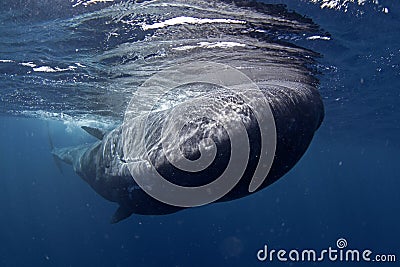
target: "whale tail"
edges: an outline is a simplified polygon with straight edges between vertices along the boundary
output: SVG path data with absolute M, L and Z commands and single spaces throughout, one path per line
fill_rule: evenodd
M 70 152 L 67 148 L 53 148 L 51 152 L 56 162 L 58 162 L 58 164 L 61 162 L 68 163 L 66 164 L 72 165 L 73 163 L 73 157 Z
M 81 146 L 70 147 L 60 148 L 53 148 L 52 152 L 51 152 L 55 158 L 59 161 L 62 161 L 68 164 L 73 165 L 78 162 L 81 157 L 87 149 L 89 145 L 83 145 Z
M 91 145 L 84 145 L 71 147 L 59 148 L 55 148 L 49 131 L 48 138 L 51 149 L 51 152 L 58 168 L 61 170 L 61 162 L 64 162 L 68 164 L 73 165 L 83 154 Z M 102 130 L 96 128 L 85 126 L 80 127 L 91 135 L 95 137 L 100 140 L 102 140 L 106 133 Z

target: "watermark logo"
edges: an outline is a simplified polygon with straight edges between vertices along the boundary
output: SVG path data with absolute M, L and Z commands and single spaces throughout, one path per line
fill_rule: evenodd
M 336 243 L 336 246 L 340 249 L 346 248 L 347 246 L 347 240 L 343 238 L 339 238 Z
M 346 248 L 348 247 L 347 239 L 339 238 L 336 243 L 336 247 L 330 247 L 321 250 L 307 249 L 300 250 L 296 249 L 287 250 L 285 249 L 270 249 L 267 244 L 257 252 L 257 259 L 262 262 L 317 262 L 329 261 L 334 262 L 396 262 L 396 254 L 375 254 L 371 249 L 362 249 L 364 250 Z
M 133 97 L 125 113 L 122 129 L 124 158 L 127 163 L 130 172 L 135 181 L 147 194 L 160 201 L 174 206 L 187 207 L 198 206 L 213 202 L 228 193 L 241 179 L 247 167 L 249 159 L 250 145 L 245 122 L 249 117 L 244 116 L 245 110 L 250 109 L 258 124 L 261 136 L 261 146 L 258 164 L 248 188 L 249 192 L 255 191 L 265 180 L 273 163 L 276 147 L 276 131 L 274 118 L 267 99 L 264 94 L 252 80 L 242 72 L 228 65 L 210 62 L 193 62 L 168 68 L 158 72 L 142 84 Z M 149 156 L 159 151 L 153 151 L 161 148 L 169 163 L 180 170 L 191 173 L 199 172 L 209 167 L 218 154 L 216 143 L 219 139 L 203 137 L 198 143 L 199 159 L 187 159 L 181 150 L 181 145 L 186 141 L 183 129 L 192 122 L 204 120 L 215 122 L 214 126 L 207 125 L 212 128 L 216 125 L 222 126 L 224 131 L 228 134 L 231 146 L 229 162 L 221 175 L 208 184 L 194 187 L 183 186 L 172 183 L 157 170 L 157 162 L 152 162 Z M 214 86 L 222 92 L 220 96 L 203 94 L 198 95 L 189 100 L 182 101 L 160 113 L 160 99 L 165 98 L 168 93 L 191 84 L 201 84 Z M 142 106 L 146 109 L 146 113 L 138 116 L 138 96 L 150 95 Z M 148 145 L 155 130 L 161 129 L 160 144 Z M 223 95 L 233 95 L 233 101 L 228 101 Z M 182 95 L 175 95 L 176 99 Z

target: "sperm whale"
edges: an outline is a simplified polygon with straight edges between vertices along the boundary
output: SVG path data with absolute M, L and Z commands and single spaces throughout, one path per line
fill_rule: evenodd
M 178 83 L 183 80 L 182 86 L 174 84 L 172 92 L 164 102 L 158 100 L 162 93 L 157 94 L 156 89 L 137 90 L 131 98 L 122 125 L 110 131 L 84 126 L 84 130 L 98 139 L 95 143 L 69 148 L 54 149 L 53 153 L 56 157 L 73 166 L 74 170 L 99 194 L 107 200 L 118 203 L 119 207 L 111 219 L 112 224 L 118 222 L 133 214 L 154 215 L 169 214 L 197 204 L 177 205 L 152 194 L 156 187 L 153 170 L 167 181 L 164 185 L 177 184 L 176 190 L 165 193 L 166 199 L 172 199 L 178 194 L 179 188 L 203 188 L 211 195 L 220 186 L 204 187 L 223 176 L 237 154 L 247 154 L 246 162 L 237 159 L 233 165 L 237 165 L 234 173 L 239 173 L 238 178 L 225 193 L 208 202 L 223 202 L 244 197 L 271 185 L 290 170 L 304 154 L 324 117 L 324 108 L 312 65 L 317 54 L 282 40 L 274 39 L 275 34 L 289 39 L 299 34 L 308 35 L 319 28 L 309 20 L 293 12 L 287 11 L 284 7 L 245 1 L 216 1 L 204 2 L 178 1 L 173 4 L 165 1 L 150 1 L 130 7 L 136 11 L 127 12 L 123 21 L 147 34 L 146 38 L 132 45 L 124 44 L 104 54 L 102 60 L 115 60 L 115 53 L 126 53 L 140 55 L 123 64 L 118 77 L 127 80 L 136 77 L 147 79 L 155 75 L 163 83 L 170 78 Z M 232 75 L 227 79 L 224 71 L 218 73 L 212 68 L 207 70 L 207 64 L 202 62 L 214 62 L 239 71 L 257 87 L 257 93 L 247 93 L 248 84 L 234 84 L 239 90 L 232 90 L 225 85 L 239 75 Z M 271 162 L 266 164 L 264 148 L 265 128 L 274 129 L 272 156 L 269 150 Z M 194 167 L 190 169 L 180 168 L 174 163 L 181 162 L 197 163 L 208 153 L 213 155 L 206 168 Z M 260 170 L 267 170 L 258 185 L 252 185 L 254 176 Z M 162 18 L 160 9 L 174 10 L 174 18 Z M 142 21 L 136 15 L 139 11 L 144 16 L 150 14 L 153 20 Z M 256 114 L 270 114 L 271 120 L 262 122 Z M 185 78 L 194 61 L 197 65 L 189 80 Z M 183 123 L 177 128 L 167 126 L 171 122 L 183 119 Z M 238 150 L 234 150 L 236 139 L 246 138 Z M 172 67 L 170 74 L 161 77 L 157 74 Z M 201 78 L 204 73 L 213 79 L 210 83 Z M 142 109 L 148 109 L 146 115 L 140 113 Z M 221 80 L 226 82 L 221 85 L 214 84 Z M 263 98 L 263 104 L 253 104 Z M 177 149 L 170 148 L 170 144 L 175 144 Z M 153 81 L 146 84 L 154 86 Z

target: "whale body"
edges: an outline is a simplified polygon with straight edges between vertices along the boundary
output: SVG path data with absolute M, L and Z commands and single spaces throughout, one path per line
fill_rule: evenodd
M 131 215 L 132 213 L 149 215 L 168 214 L 184 208 L 166 204 L 155 199 L 142 190 L 132 176 L 126 160 L 123 156 L 124 135 L 121 126 L 104 135 L 101 130 L 88 127 L 83 129 L 100 139 L 96 143 L 72 148 L 62 148 L 52 152 L 63 161 L 72 165 L 76 173 L 80 176 L 99 194 L 107 200 L 118 203 L 120 206 L 111 221 L 115 223 Z M 290 170 L 305 152 L 324 117 L 324 110 L 320 95 L 315 88 L 307 88 L 298 83 L 298 89 L 288 91 L 286 87 L 274 87 L 262 89 L 271 106 L 271 110 L 274 116 L 277 136 L 276 149 L 273 163 L 268 176 L 257 191 L 270 185 Z M 172 182 L 186 186 L 195 186 L 209 182 L 210 178 L 216 177 L 226 166 L 230 147 L 228 135 L 222 131 L 217 131 L 212 128 L 200 128 L 189 138 L 196 141 L 183 143 L 181 147 L 187 159 L 195 159 L 200 151 L 197 149 L 200 139 L 206 135 L 215 141 L 219 153 L 216 161 L 204 171 L 197 173 L 188 173 L 178 169 L 168 162 L 158 141 L 162 125 L 162 121 L 167 111 L 156 112 L 149 118 L 151 126 L 144 131 L 140 130 L 139 133 L 151 136 L 147 140 L 147 149 L 154 152 L 149 157 L 151 161 L 158 162 L 156 169 Z M 243 176 L 236 186 L 227 194 L 216 202 L 227 201 L 243 197 L 250 194 L 248 187 L 258 161 L 260 150 L 260 131 L 259 126 L 255 118 L 249 113 L 246 125 L 250 146 L 250 155 L 248 164 Z M 129 125 L 134 128 L 141 127 L 140 116 Z M 148 160 L 147 154 L 137 155 L 144 160 Z M 201 125 L 209 124 L 209 121 L 197 121 Z M 134 134 L 131 138 L 141 138 Z M 217 92 L 215 97 L 220 96 L 221 92 Z

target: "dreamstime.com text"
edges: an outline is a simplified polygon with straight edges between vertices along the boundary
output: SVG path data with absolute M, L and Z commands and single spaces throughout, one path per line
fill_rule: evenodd
M 257 252 L 257 259 L 262 262 L 289 262 L 287 261 L 296 262 L 324 262 L 322 261 L 342 262 L 396 262 L 396 254 L 376 254 L 369 249 L 360 250 L 358 249 L 347 249 L 347 240 L 343 238 L 339 238 L 336 243 L 336 247 L 330 247 L 321 250 L 307 249 L 300 250 L 296 249 L 287 250 L 283 249 L 270 249 L 267 244 Z

